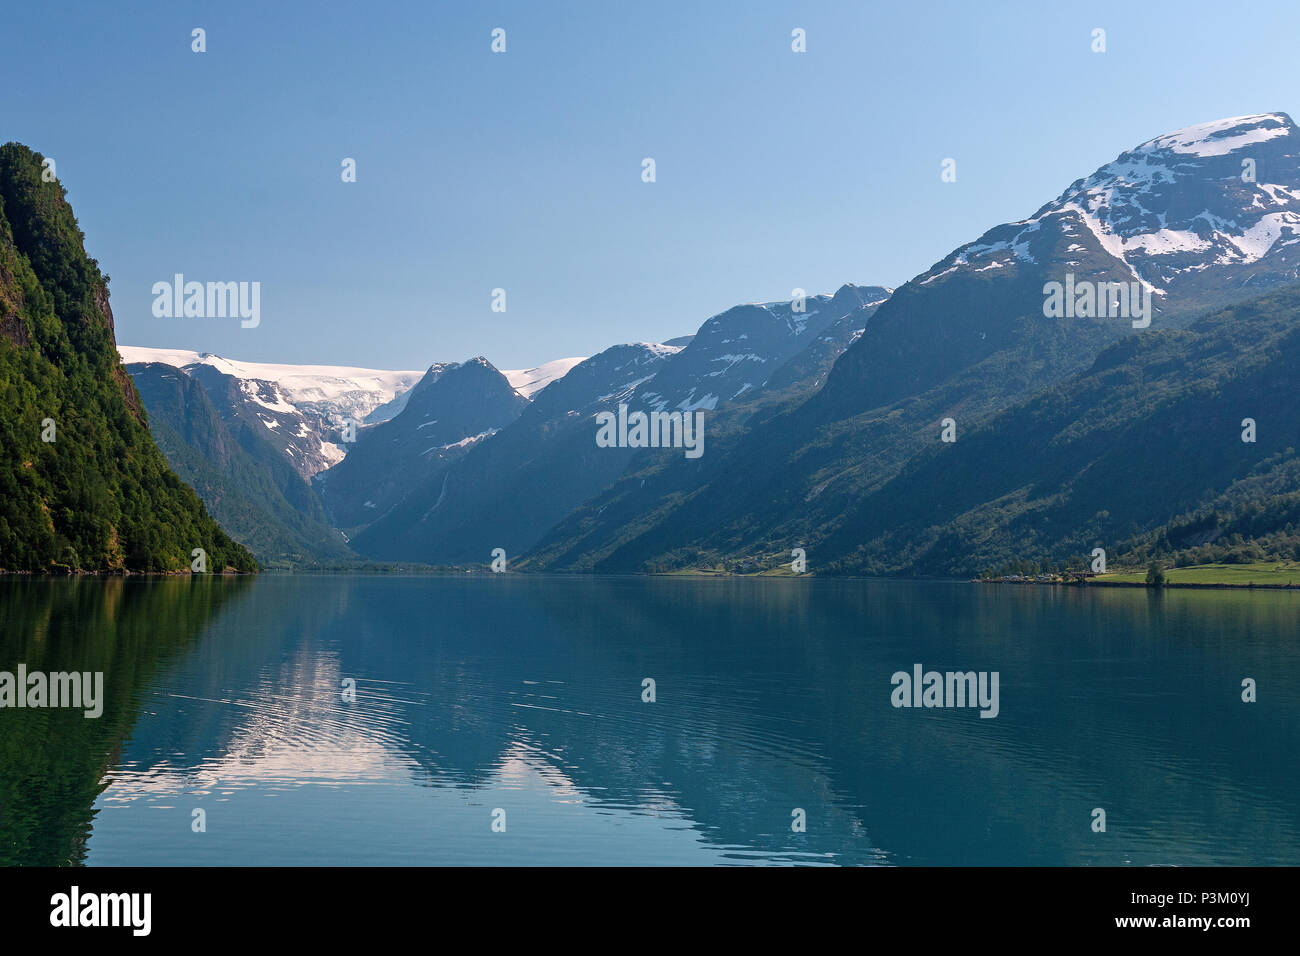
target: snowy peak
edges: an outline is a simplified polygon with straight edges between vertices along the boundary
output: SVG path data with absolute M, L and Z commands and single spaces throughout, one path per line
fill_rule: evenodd
M 239 361 L 212 354 L 185 350 L 118 346 L 124 364 L 157 362 L 184 369 L 203 364 L 222 374 L 241 380 L 271 383 L 285 403 L 315 414 L 326 427 L 340 427 L 344 420 L 362 421 L 376 409 L 410 388 L 426 374 L 422 371 L 393 371 L 354 367 L 276 364 Z
M 1300 215 L 1300 135 L 1286 114 L 1261 114 L 1198 125 L 1157 137 L 1126 153 L 1066 191 L 1043 215 L 1075 213 L 1106 251 L 1163 292 L 1186 270 L 1199 271 L 1214 265 L 1252 264 L 1296 241 Z
M 1205 294 L 1216 295 L 1249 281 L 1255 288 L 1296 279 L 1300 257 L 1300 131 L 1285 113 L 1265 113 L 1219 120 L 1163 134 L 1125 152 L 1084 179 L 1077 180 L 1029 219 L 997 226 L 976 241 L 960 248 L 918 280 L 924 286 L 957 272 L 1014 275 L 1030 265 L 1044 271 L 1117 272 L 1142 281 L 1166 302 Z
M 749 396 L 762 389 L 785 362 L 815 343 L 834 322 L 882 303 L 892 293 L 884 287 L 845 285 L 833 295 L 811 295 L 797 300 L 738 305 L 707 320 L 686 347 L 673 357 L 656 377 L 638 390 L 638 399 L 650 409 L 693 411 L 697 409 L 714 410 L 719 404 Z
M 424 371 L 396 371 L 344 366 L 295 365 L 248 362 L 190 350 L 119 346 L 124 364 L 160 363 L 180 369 L 203 383 L 227 422 L 238 416 L 282 449 L 283 453 L 305 479 L 340 462 L 350 447 L 343 439 L 347 423 L 375 425 L 399 416 L 420 386 L 426 388 L 450 371 L 470 365 L 499 374 L 486 358 L 480 355 L 464 363 L 435 363 Z M 527 398 L 563 376 L 584 359 L 567 357 L 531 369 L 500 373 L 520 396 Z
M 636 387 L 652 379 L 668 359 L 683 350 L 679 347 L 657 343 L 640 342 L 612 346 L 577 364 L 553 385 L 538 392 L 527 414 L 530 421 L 544 421 L 588 414 L 610 402 L 625 401 Z
M 1280 137 L 1292 135 L 1296 127 L 1286 113 L 1266 113 L 1224 119 L 1189 127 L 1157 137 L 1136 148 L 1135 153 L 1169 151 L 1203 158 L 1223 155 Z

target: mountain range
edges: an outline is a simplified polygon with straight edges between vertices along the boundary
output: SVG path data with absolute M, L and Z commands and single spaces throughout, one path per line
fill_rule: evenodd
M 752 563 L 769 569 L 789 560 L 793 547 L 804 547 L 812 568 L 823 571 L 970 574 L 983 567 L 979 530 L 949 522 L 942 532 L 958 540 L 953 557 L 938 566 L 894 558 L 883 564 L 864 558 L 863 529 L 893 517 L 877 494 L 919 456 L 942 452 L 942 421 L 953 420 L 959 449 L 965 437 L 1037 395 L 1053 391 L 1092 368 L 1106 350 L 1130 338 L 1174 336 L 1216 306 L 1244 300 L 1296 281 L 1296 251 L 1291 219 L 1300 182 L 1300 133 L 1285 114 L 1266 114 L 1204 124 L 1151 140 L 1074 184 L 1028 219 L 994 227 L 900 288 L 877 311 L 816 392 L 748 425 L 742 438 L 713 467 L 714 476 L 647 520 L 629 507 L 618 520 L 599 527 L 609 494 L 596 498 L 556 527 L 535 549 L 541 565 L 553 569 L 628 571 Z M 1141 282 L 1155 299 L 1151 327 L 1136 330 L 1128 320 L 1097 317 L 1049 318 L 1044 314 L 1045 286 L 1071 276 L 1078 282 Z M 1015 542 L 1014 555 L 1063 562 L 1077 553 L 1074 537 L 1038 534 Z M 1055 460 L 1056 448 L 1021 442 L 1013 455 L 1046 470 Z M 1137 525 L 1157 526 L 1174 512 L 1156 509 Z M 1203 498 L 1223 490 L 1204 474 Z M 982 467 L 997 473 L 1009 464 L 990 458 Z M 918 507 L 939 507 L 916 491 Z M 1091 411 L 1081 403 L 1070 407 L 1080 417 Z M 1249 167 L 1257 181 L 1242 180 Z
M 589 358 L 557 360 L 527 371 L 500 372 L 483 356 L 412 372 L 255 364 L 188 352 L 122 348 L 160 446 L 224 524 L 265 562 L 307 565 L 365 561 L 480 566 L 500 547 L 514 569 L 643 573 L 681 569 L 781 570 L 801 548 L 813 573 L 968 575 L 1025 561 L 1065 564 L 1099 546 L 1121 553 L 1174 555 L 1211 547 L 1224 535 L 1290 547 L 1286 520 L 1296 418 L 1281 385 L 1290 372 L 1300 248 L 1300 132 L 1285 113 L 1233 117 L 1157 136 L 1071 184 L 1027 218 L 995 225 L 897 289 L 847 284 L 832 294 L 736 306 L 704 321 L 695 334 L 664 343 L 617 344 Z M 698 460 L 661 447 L 597 447 L 597 415 L 704 413 L 706 450 Z M 1053 286 L 1081 294 L 1064 314 L 1048 307 Z M 1134 315 L 1097 306 L 1120 291 L 1132 300 Z M 1247 418 L 1259 423 L 1256 441 L 1240 440 Z M 1246 523 L 1243 510 L 1274 516 Z

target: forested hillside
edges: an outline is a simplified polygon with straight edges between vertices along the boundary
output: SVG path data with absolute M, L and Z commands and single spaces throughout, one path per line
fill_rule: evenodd
M 0 568 L 9 571 L 166 571 L 190 569 L 194 548 L 206 551 L 208 570 L 256 570 L 252 555 L 228 536 L 209 515 L 197 495 L 175 475 L 152 439 L 140 399 L 117 354 L 107 279 L 84 250 L 82 233 L 57 179 L 43 180 L 43 156 L 13 142 L 0 148 Z

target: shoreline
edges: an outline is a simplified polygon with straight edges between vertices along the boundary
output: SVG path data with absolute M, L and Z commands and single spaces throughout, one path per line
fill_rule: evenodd
M 1205 582 L 1165 581 L 1156 586 L 1142 581 L 1100 580 L 1095 578 L 1046 580 L 990 578 L 928 578 L 839 575 L 789 574 L 764 572 L 750 573 L 692 569 L 679 571 L 596 575 L 580 572 L 552 572 L 518 571 L 508 572 L 512 576 L 535 577 L 666 577 L 751 579 L 755 578 L 885 581 L 920 583 L 961 583 L 1018 587 L 1099 588 L 1138 589 L 1239 590 L 1300 591 L 1300 583 L 1277 583 L 1209 581 Z M 229 570 L 201 573 L 186 571 L 88 571 L 84 570 L 60 571 L 0 570 L 0 578 L 16 577 L 37 578 L 149 578 L 244 578 L 264 576 L 278 577 L 300 575 L 392 577 L 493 577 L 492 572 L 476 568 L 359 568 L 266 568 L 253 573 Z
M 971 583 L 987 585 L 1031 586 L 1087 588 L 1130 588 L 1154 590 L 1174 589 L 1215 590 L 1300 590 L 1300 584 L 1287 584 L 1251 583 L 1239 584 L 1223 582 L 1206 582 L 1202 583 L 1180 582 L 1168 582 L 1158 585 L 1151 585 L 1144 582 L 1084 580 L 1074 581 L 1009 581 L 972 578 Z

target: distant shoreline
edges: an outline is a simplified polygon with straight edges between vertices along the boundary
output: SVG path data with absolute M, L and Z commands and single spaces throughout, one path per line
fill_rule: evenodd
M 12 570 L 0 569 L 0 577 L 16 576 L 50 578 L 85 577 L 110 578 L 141 577 L 192 577 L 196 578 L 219 577 L 253 577 L 263 572 L 257 571 L 242 571 L 231 569 L 209 572 L 196 572 L 185 570 L 159 571 L 119 570 L 88 570 L 84 569 L 56 570 Z
M 1059 580 L 1053 581 L 1036 581 L 1032 580 L 1012 581 L 975 578 L 971 583 L 990 585 L 1089 588 L 1117 588 L 1162 590 L 1166 589 L 1259 590 L 1300 590 L 1300 584 L 1290 584 L 1207 582 L 1168 582 L 1158 585 L 1152 585 L 1142 581 Z
M 755 578 L 892 581 L 920 583 L 965 583 L 988 585 L 1074 588 L 1222 590 L 1257 590 L 1300 591 L 1300 580 L 1284 583 L 1213 581 L 1165 581 L 1158 585 L 1149 584 L 1144 580 L 1112 580 L 1096 577 L 1066 579 L 1056 576 L 1044 579 L 1012 576 L 993 578 L 927 578 L 880 576 L 793 574 L 770 571 L 751 573 L 705 569 L 687 569 L 671 571 L 609 574 L 592 574 L 588 572 L 562 572 L 510 571 L 511 577 L 667 577 L 751 579 Z M 186 571 L 62 571 L 0 570 L 0 577 L 51 578 L 89 577 L 94 578 L 242 578 L 266 576 L 324 575 L 382 577 L 496 577 L 486 568 L 416 567 L 383 566 L 278 568 L 265 568 L 255 572 L 221 571 L 202 573 Z M 1144 571 L 1111 572 L 1116 575 L 1136 576 Z M 1183 568 L 1172 572 L 1203 572 L 1209 569 Z M 1251 573 L 1243 567 L 1233 569 L 1238 573 Z M 1257 572 L 1279 574 L 1277 570 Z M 1300 579 L 1300 568 L 1295 575 Z

